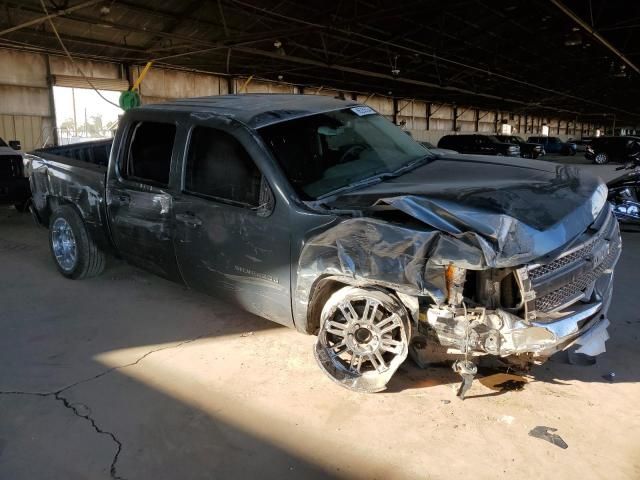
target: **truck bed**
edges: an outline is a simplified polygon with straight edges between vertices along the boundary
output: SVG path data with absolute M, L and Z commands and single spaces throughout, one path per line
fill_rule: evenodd
M 98 141 L 85 142 L 35 150 L 32 154 L 46 158 L 52 156 L 68 159 L 74 159 L 83 162 L 105 167 L 107 166 L 112 145 L 114 139 L 107 139 Z
M 48 225 L 51 212 L 60 204 L 74 205 L 80 212 L 90 233 L 103 249 L 110 245 L 106 235 L 107 228 L 104 207 L 105 181 L 112 140 L 110 139 L 34 150 L 27 157 L 31 167 L 30 179 L 33 203 L 38 214 L 39 220 L 44 226 Z

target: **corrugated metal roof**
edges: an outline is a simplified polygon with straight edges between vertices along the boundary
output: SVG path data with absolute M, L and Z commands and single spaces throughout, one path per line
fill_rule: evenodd
M 640 118 L 640 76 L 563 13 L 551 2 L 532 2 L 528 0 L 491 0 L 406 1 L 378 0 L 375 5 L 359 0 L 328 2 L 321 0 L 222 0 L 214 2 L 193 1 L 107 0 L 53 19 L 73 55 L 137 64 L 154 59 L 158 65 L 236 75 L 253 75 L 272 80 L 282 77 L 288 82 L 474 106 L 572 118 L 615 113 L 621 118 Z M 640 29 L 632 19 L 640 17 L 640 3 L 617 0 L 561 0 L 636 64 L 640 65 Z M 52 52 L 61 52 L 49 25 L 40 22 L 0 36 L 0 44 L 16 47 L 32 46 Z M 4 1 L 6 17 L 0 31 L 43 16 L 39 0 Z M 79 4 L 82 0 L 68 0 L 65 9 Z

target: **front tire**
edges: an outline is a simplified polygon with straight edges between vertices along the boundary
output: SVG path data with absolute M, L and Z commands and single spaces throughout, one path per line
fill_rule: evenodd
M 79 213 L 71 205 L 63 205 L 54 210 L 50 218 L 49 229 L 49 244 L 52 255 L 59 272 L 68 279 L 81 279 L 99 275 L 104 269 L 106 261 L 105 254 L 99 249 L 90 235 Z
M 325 304 L 321 313 L 321 325 L 314 351 L 314 355 L 320 367 L 330 378 L 343 387 L 360 392 L 377 392 L 385 389 L 388 382 L 407 357 L 411 324 L 407 311 L 399 300 L 385 291 L 373 288 L 359 288 L 347 286 L 334 293 Z

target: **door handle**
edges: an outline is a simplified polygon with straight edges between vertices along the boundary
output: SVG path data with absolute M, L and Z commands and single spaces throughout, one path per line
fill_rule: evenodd
M 196 228 L 202 225 L 203 221 L 191 212 L 186 212 L 182 214 L 176 214 L 175 219 L 191 228 Z

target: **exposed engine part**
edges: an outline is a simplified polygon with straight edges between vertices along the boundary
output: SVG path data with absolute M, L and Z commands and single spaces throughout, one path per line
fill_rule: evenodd
M 463 300 L 463 293 L 466 276 L 466 269 L 457 267 L 452 264 L 450 264 L 446 267 L 445 272 L 447 295 L 447 301 L 449 305 L 460 305 Z
M 477 373 L 477 366 L 473 362 L 466 360 L 459 360 L 453 363 L 453 370 L 457 373 L 462 377 L 462 382 L 458 390 L 457 395 L 461 400 L 464 400 L 466 392 L 470 389 L 474 378 Z
M 444 308 L 430 308 L 427 312 L 427 324 L 432 336 L 434 335 L 440 344 L 447 347 L 452 347 L 462 353 L 469 351 L 479 351 L 494 354 L 499 354 L 502 340 L 499 330 L 505 325 L 502 317 L 494 313 L 487 314 L 486 309 L 481 307 L 469 309 L 446 307 Z

